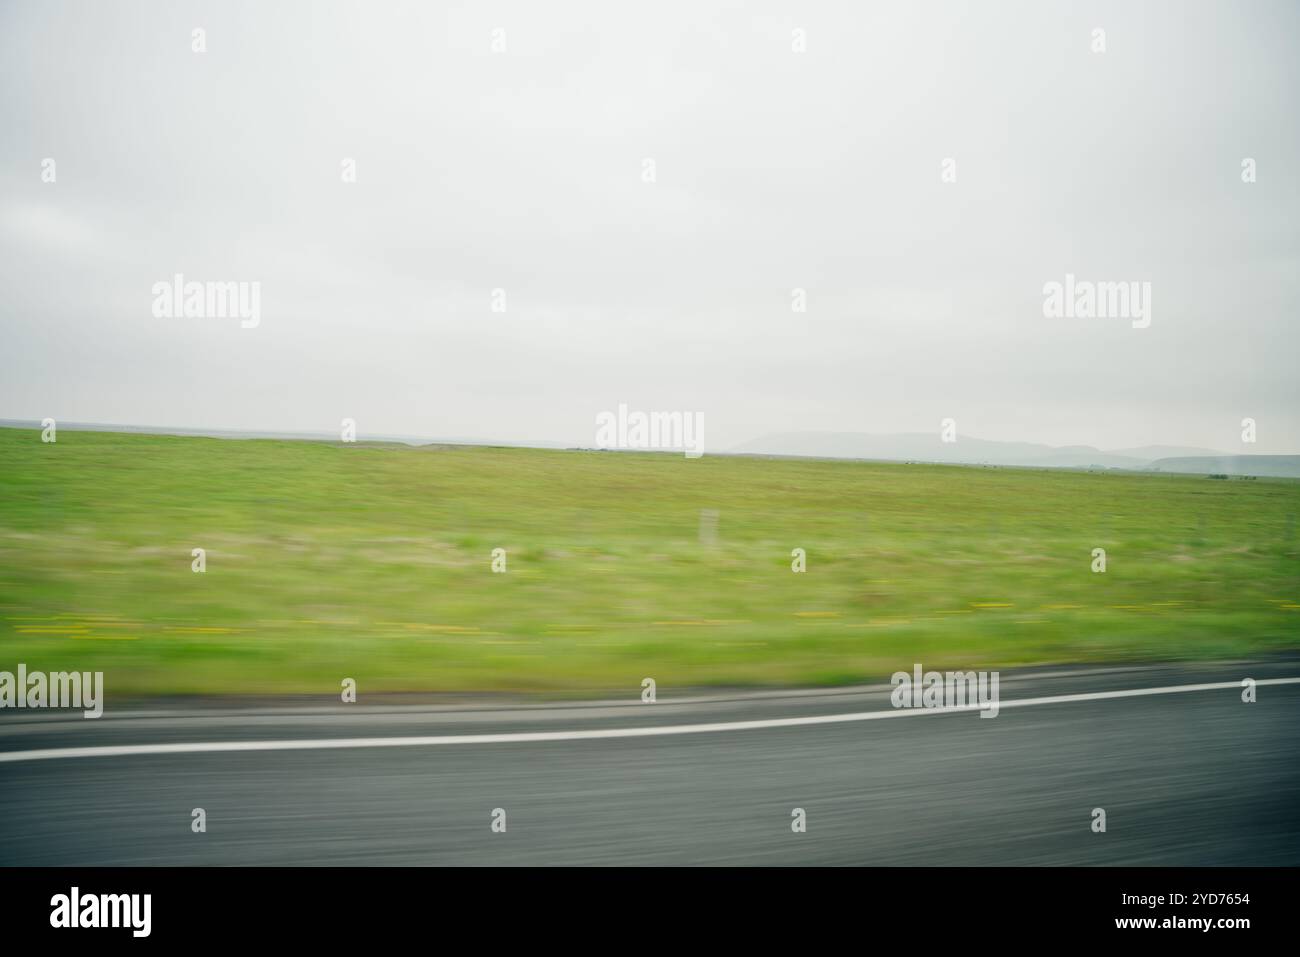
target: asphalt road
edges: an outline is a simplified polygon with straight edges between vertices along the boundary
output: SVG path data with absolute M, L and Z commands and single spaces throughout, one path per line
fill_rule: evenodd
M 1237 688 L 1008 706 L 1032 698 L 1300 675 L 1300 660 L 1190 667 L 1002 674 L 1002 713 L 990 720 L 973 713 L 912 714 L 873 719 L 612 738 L 238 751 L 114 754 L 4 761 L 12 752 L 195 742 L 289 742 L 420 736 L 508 735 L 745 722 L 890 711 L 887 686 L 836 691 L 677 697 L 662 687 L 656 704 L 641 704 L 635 687 L 626 701 L 583 704 L 326 705 L 109 708 L 98 722 L 53 712 L 0 711 L 0 865 L 499 865 L 503 864 L 1162 865 L 1300 865 L 1300 684 L 1260 685 L 1256 704 L 1244 704 Z M 192 808 L 206 809 L 207 833 L 191 832 Z M 1092 810 L 1105 808 L 1107 832 L 1092 832 Z M 791 811 L 805 809 L 807 832 L 793 833 Z M 506 832 L 491 830 L 494 808 L 505 809 Z

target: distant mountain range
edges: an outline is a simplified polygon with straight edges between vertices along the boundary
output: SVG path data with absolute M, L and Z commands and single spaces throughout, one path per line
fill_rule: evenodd
M 1300 455 L 1231 455 L 1208 449 L 1174 446 L 1146 446 L 1105 451 L 1089 446 L 1052 446 L 1034 443 L 992 441 L 961 436 L 953 443 L 943 443 L 937 433 L 880 434 L 806 431 L 771 434 L 726 450 L 706 450 L 706 454 L 758 455 L 1049 468 L 1116 469 L 1193 474 L 1213 474 L 1300 478 Z M 59 422 L 60 429 L 245 439 L 262 438 L 338 442 L 338 433 L 240 430 Z M 560 443 L 540 441 L 515 441 L 364 434 L 361 441 L 432 445 L 508 446 L 558 449 L 567 447 Z M 40 429 L 39 423 L 29 420 L 0 419 L 0 427 Z
M 1242 456 L 1203 456 L 1164 458 L 1151 463 L 1149 470 L 1181 473 L 1202 474 L 1249 475 L 1253 476 L 1300 478 L 1300 455 L 1246 455 Z
M 908 433 L 884 435 L 840 432 L 792 432 L 767 435 L 727 450 L 733 454 L 791 456 L 1052 468 L 1098 468 L 1202 474 L 1253 475 L 1275 477 L 1300 477 L 1300 455 L 1228 455 L 1218 451 L 1193 447 L 1159 446 L 1103 450 L 1088 446 L 1052 446 L 1034 443 L 993 441 L 959 436 L 955 442 L 943 443 L 938 433 Z

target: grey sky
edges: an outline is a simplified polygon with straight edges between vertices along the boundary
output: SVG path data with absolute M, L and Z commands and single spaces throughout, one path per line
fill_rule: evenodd
M 945 416 L 973 437 L 1112 447 L 1174 442 L 1235 451 L 1300 452 L 1299 301 L 1300 7 L 1293 2 L 1007 3 L 328 3 L 0 2 L 0 417 L 328 432 L 349 416 L 366 432 L 592 443 L 596 413 L 618 407 L 703 412 L 709 451 L 776 431 L 936 431 Z M 236 319 L 155 319 L 150 287 L 180 271 L 187 279 L 261 281 L 262 324 L 243 330 Z M 1152 282 L 1152 322 L 1044 318 L 1042 285 L 1070 272 L 1084 280 Z M 1259 445 L 1241 448 L 1240 420 L 1257 419 Z M 340 182 L 342 158 L 356 158 L 357 183 Z M 939 182 L 944 157 L 957 160 L 957 183 Z M 1256 159 L 1258 182 L 1241 182 L 1242 158 Z M 807 313 L 790 311 L 794 287 L 807 289 Z M 207 53 L 191 52 L 192 28 L 206 29 Z M 1090 52 L 1092 28 L 1105 28 L 1107 52 Z M 490 311 L 492 289 L 506 290 L 507 313 Z M 43 158 L 56 159 L 57 183 L 41 182 Z M 791 52 L 793 29 L 806 29 L 807 53 Z M 506 53 L 492 53 L 493 29 L 505 30 Z M 657 182 L 642 182 L 643 159 L 655 160 Z

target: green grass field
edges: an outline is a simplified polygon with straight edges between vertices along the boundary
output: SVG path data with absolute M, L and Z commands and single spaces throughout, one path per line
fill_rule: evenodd
M 662 696 L 681 686 L 849 683 L 885 680 L 897 668 L 967 666 L 988 669 L 1042 663 L 1216 658 L 1300 648 L 1300 543 L 1294 539 L 1300 483 L 911 465 L 483 448 L 419 448 L 60 431 L 56 444 L 42 444 L 38 430 L 0 430 L 0 670 L 103 670 L 111 694 L 337 693 L 342 677 L 356 678 L 360 691 L 638 692 L 642 677 L 655 677 Z M 717 510 L 716 543 L 701 541 L 701 510 Z M 493 574 L 490 552 L 504 547 L 509 570 Z M 795 547 L 807 550 L 807 573 L 790 571 Z M 1107 550 L 1107 573 L 1090 571 L 1096 546 Z M 190 570 L 195 547 L 206 548 L 206 573 Z

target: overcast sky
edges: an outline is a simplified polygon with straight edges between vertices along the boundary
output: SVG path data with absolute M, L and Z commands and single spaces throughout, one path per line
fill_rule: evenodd
M 460 3 L 0 2 L 0 418 L 328 432 L 349 416 L 366 432 L 592 444 L 597 413 L 618 408 L 702 412 L 709 451 L 782 430 L 937 431 L 945 416 L 980 438 L 1118 447 L 1171 442 L 1244 452 L 1300 452 L 1300 134 L 1300 6 L 1293 2 L 957 3 L 478 2 Z M 1043 316 L 1043 286 L 1070 273 L 1082 280 L 1151 282 L 1151 323 Z M 261 282 L 261 320 L 156 318 L 151 286 L 178 273 L 190 280 Z M 1240 421 L 1257 420 L 1259 445 L 1242 448 Z M 1242 183 L 1242 159 L 1255 159 L 1257 182 Z M 356 159 L 356 183 L 342 182 L 342 160 Z M 943 159 L 956 160 L 956 182 L 941 182 Z M 793 289 L 806 289 L 807 312 L 792 311 Z M 194 28 L 206 30 L 206 53 L 192 52 Z M 41 181 L 45 158 L 55 159 L 56 182 Z M 504 289 L 506 312 L 492 311 L 492 290 Z M 1105 29 L 1105 53 L 1092 52 L 1096 27 Z

